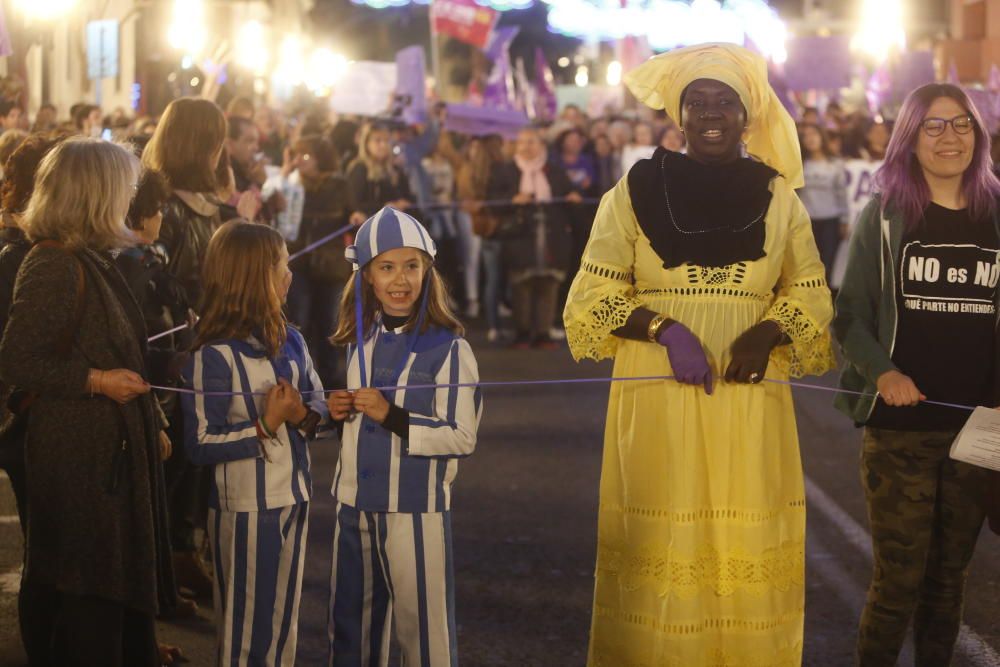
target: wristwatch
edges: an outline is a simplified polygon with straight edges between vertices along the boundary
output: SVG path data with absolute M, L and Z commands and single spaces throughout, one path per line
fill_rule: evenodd
M 310 408 L 307 408 L 307 414 L 299 423 L 294 425 L 296 429 L 305 433 L 310 437 L 314 437 L 318 425 L 322 418 L 322 416 L 316 411 Z

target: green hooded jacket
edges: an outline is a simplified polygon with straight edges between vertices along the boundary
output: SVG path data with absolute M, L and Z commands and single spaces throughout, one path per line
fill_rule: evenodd
M 860 425 L 870 418 L 876 402 L 878 377 L 890 370 L 898 370 L 891 359 L 895 344 L 898 320 L 896 296 L 897 265 L 902 247 L 905 225 L 901 215 L 890 209 L 883 215 L 880 196 L 876 194 L 859 216 L 849 244 L 847 267 L 836 302 L 836 313 L 833 320 L 834 335 L 840 346 L 846 362 L 840 381 L 840 388 L 849 392 L 860 392 L 864 394 L 838 393 L 834 405 Z M 994 224 L 1000 235 L 1000 225 L 994 215 Z M 996 310 L 1000 314 L 1000 302 Z

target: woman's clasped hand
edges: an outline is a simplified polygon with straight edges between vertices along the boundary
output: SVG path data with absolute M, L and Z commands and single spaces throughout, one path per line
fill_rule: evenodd
M 361 412 L 377 422 L 382 423 L 388 415 L 389 405 L 382 393 L 378 389 L 370 388 L 364 388 L 353 391 L 343 390 L 331 392 L 327 400 L 327 404 L 331 414 L 332 419 L 340 421 L 347 420 L 356 413 Z
M 726 382 L 747 383 L 758 383 L 764 379 L 771 351 L 783 342 L 785 337 L 779 325 L 772 320 L 765 320 L 747 330 L 734 341 L 731 348 L 731 360 L 723 376 Z M 713 391 L 713 378 L 712 371 L 700 341 L 689 329 L 679 322 L 669 323 L 660 331 L 657 341 L 666 348 L 676 381 L 683 384 L 703 385 L 707 394 L 711 395 Z
M 88 378 L 88 391 L 92 394 L 102 394 L 122 405 L 143 394 L 149 393 L 151 387 L 139 374 L 128 369 L 120 369 L 106 370 L 91 369 Z
M 264 417 L 267 426 L 272 433 L 277 433 L 278 428 L 285 423 L 299 424 L 306 416 L 308 410 L 304 404 L 300 392 L 284 378 L 279 378 L 279 382 L 268 390 L 265 400 Z

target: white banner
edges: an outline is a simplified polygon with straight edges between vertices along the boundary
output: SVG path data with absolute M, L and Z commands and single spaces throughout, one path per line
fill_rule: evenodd
M 339 113 L 373 116 L 387 112 L 393 103 L 397 84 L 397 66 L 395 62 L 390 63 L 367 61 L 359 61 L 350 64 L 346 72 L 334 87 L 330 99 L 330 106 Z
M 874 175 L 883 162 L 858 159 L 850 159 L 845 161 L 845 166 L 847 187 L 848 211 L 847 221 L 852 231 L 860 213 L 870 200 L 874 190 Z M 841 243 L 831 275 L 831 287 L 839 287 L 846 269 L 848 249 L 848 243 L 846 239 Z

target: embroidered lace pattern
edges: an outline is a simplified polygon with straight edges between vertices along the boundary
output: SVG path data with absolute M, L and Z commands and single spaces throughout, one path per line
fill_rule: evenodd
M 631 613 L 618 609 L 595 604 L 594 611 L 597 616 L 619 622 L 644 627 L 665 635 L 696 635 L 709 631 L 731 631 L 765 633 L 789 624 L 800 622 L 804 614 L 804 606 L 777 616 L 767 618 L 723 617 L 710 617 L 687 623 L 663 623 L 659 618 L 642 614 Z
M 730 652 L 717 648 L 708 649 L 702 659 L 697 662 L 699 667 L 799 667 L 801 663 L 802 644 L 800 642 L 788 647 L 765 652 L 748 652 L 744 651 Z M 619 656 L 628 653 L 624 650 L 616 650 L 611 646 L 595 644 L 592 650 L 592 664 L 596 667 L 692 667 L 690 658 L 676 658 L 664 657 L 652 662 L 623 662 Z
M 693 296 L 716 297 L 728 297 L 768 301 L 773 300 L 773 293 L 763 294 L 748 290 L 731 287 L 708 287 L 700 286 L 698 287 L 668 288 L 647 288 L 635 290 L 636 296 L 682 296 L 689 297 Z
M 743 524 L 756 524 L 771 521 L 788 511 L 804 511 L 806 503 L 804 498 L 788 502 L 784 508 L 769 510 L 748 510 L 732 508 L 705 508 L 694 510 L 671 510 L 655 508 L 632 506 L 623 506 L 616 504 L 601 504 L 600 511 L 605 511 L 646 518 L 666 520 L 673 524 L 689 524 L 706 521 L 734 521 Z
M 705 267 L 688 264 L 686 268 L 688 282 L 693 285 L 706 285 L 711 286 L 734 285 L 742 284 L 746 275 L 747 265 L 743 261 L 721 267 Z
M 795 378 L 807 375 L 821 375 L 836 367 L 836 360 L 833 350 L 829 328 L 820 328 L 816 323 L 793 298 L 785 297 L 778 299 L 764 317 L 778 323 L 783 331 L 791 340 L 791 344 L 777 347 L 772 354 L 772 360 L 778 369 Z M 818 288 L 826 284 L 822 278 L 794 284 L 792 288 Z
M 633 591 L 645 586 L 653 587 L 660 595 L 675 595 L 681 598 L 690 598 L 708 589 L 720 596 L 729 596 L 739 591 L 758 596 L 773 590 L 786 591 L 803 585 L 804 565 L 804 541 L 795 540 L 755 554 L 738 547 L 722 553 L 710 544 L 704 544 L 693 553 L 680 553 L 665 544 L 627 545 L 598 542 L 597 570 L 605 575 L 617 578 L 621 587 L 627 591 Z
M 616 353 L 619 341 L 611 332 L 623 326 L 633 311 L 642 306 L 641 302 L 630 295 L 633 288 L 631 282 L 632 274 L 615 267 L 585 261 L 580 269 L 612 281 L 600 288 L 602 294 L 598 294 L 594 304 L 585 316 L 574 318 L 565 322 L 568 345 L 576 359 L 590 358 L 596 360 L 613 357 Z

